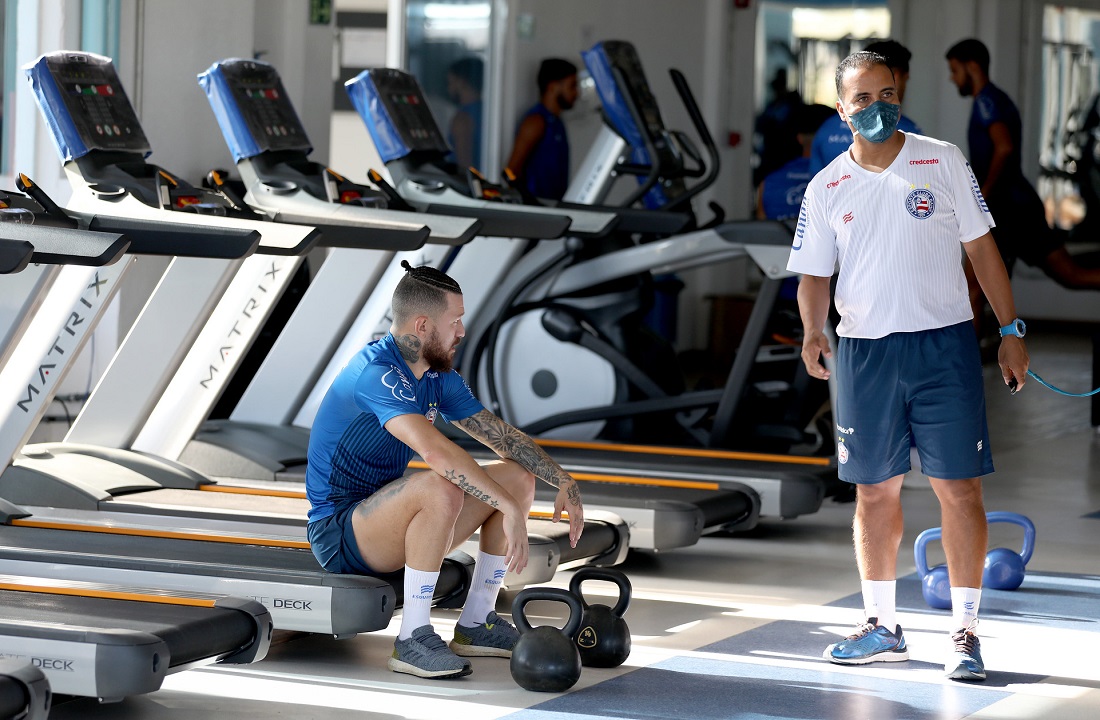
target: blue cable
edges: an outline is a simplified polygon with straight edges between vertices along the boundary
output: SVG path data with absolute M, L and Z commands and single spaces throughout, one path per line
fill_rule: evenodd
M 1097 388 L 1089 392 L 1083 393 L 1073 393 L 1065 391 L 1054 386 L 1045 381 L 1035 373 L 1029 369 L 1026 373 L 1036 380 L 1040 384 L 1057 393 L 1071 397 L 1088 397 L 1100 393 L 1100 388 Z M 1011 385 L 1015 385 L 1014 381 Z

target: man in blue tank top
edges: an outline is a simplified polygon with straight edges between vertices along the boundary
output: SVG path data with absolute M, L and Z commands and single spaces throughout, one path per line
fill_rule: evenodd
M 822 124 L 815 135 L 811 151 L 809 169 L 811 177 L 816 174 L 838 156 L 849 149 L 853 142 L 853 137 L 848 124 L 835 112 L 831 117 Z M 885 57 L 895 79 L 899 101 L 903 102 L 910 71 L 911 52 L 897 41 L 891 40 L 884 40 L 871 43 L 864 49 Z M 910 134 L 923 134 L 917 124 L 903 114 L 898 122 L 898 129 Z
M 536 477 L 558 488 L 554 519 L 568 509 L 571 543 L 575 547 L 583 527 L 583 510 L 576 481 L 527 436 L 484 409 L 452 366 L 455 351 L 464 333 L 462 291 L 452 278 L 432 267 L 412 267 L 404 261 L 405 273 L 392 299 L 393 324 L 389 335 L 366 346 L 341 370 L 320 405 L 310 435 L 305 489 L 311 504 L 307 534 L 314 554 L 325 569 L 337 573 L 382 574 L 404 570 L 402 623 L 389 664 L 391 670 L 428 678 L 455 677 L 470 674 L 469 656 L 510 657 L 518 633 L 493 610 L 506 571 L 522 572 L 528 560 L 527 522 Z M 478 532 L 480 548 L 468 597 L 448 647 L 430 625 L 430 607 L 444 556 Z M 481 465 L 434 426 L 437 419 L 454 424 L 498 454 L 502 459 Z M 414 452 L 424 460 L 431 469 L 404 476 Z
M 568 187 L 570 170 L 569 145 L 564 125 L 561 120 L 561 113 L 572 108 L 578 98 L 577 67 L 565 59 L 549 58 L 541 63 L 538 73 L 540 101 L 525 114 L 517 130 L 513 149 L 507 165 L 532 196 L 561 201 Z

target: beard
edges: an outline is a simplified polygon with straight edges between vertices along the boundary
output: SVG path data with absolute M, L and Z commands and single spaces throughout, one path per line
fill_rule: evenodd
M 957 86 L 960 97 L 966 97 L 973 95 L 974 88 L 973 87 L 973 81 L 968 77 L 962 84 Z
M 563 110 L 569 110 L 573 108 L 575 104 L 575 102 L 565 97 L 563 93 L 559 93 L 558 98 L 558 103 L 559 107 Z
M 429 369 L 436 372 L 450 372 L 453 368 L 454 351 L 460 343 L 460 339 L 456 339 L 449 349 L 443 346 L 437 331 L 433 331 L 423 346 L 422 353 L 423 357 L 429 364 Z

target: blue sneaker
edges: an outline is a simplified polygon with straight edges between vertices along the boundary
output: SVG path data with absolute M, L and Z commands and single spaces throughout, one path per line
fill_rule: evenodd
M 951 636 L 954 651 L 951 657 L 945 665 L 945 674 L 950 679 L 966 681 L 982 681 L 986 679 L 986 674 L 983 661 L 980 652 L 980 641 L 973 631 L 976 626 L 976 620 L 970 626 L 956 630 Z
M 886 662 L 895 662 L 909 660 L 909 655 L 900 624 L 893 633 L 886 628 L 877 624 L 877 618 L 868 618 L 867 622 L 857 627 L 856 632 L 845 639 L 828 646 L 823 654 L 824 658 L 838 664 L 855 665 L 881 661 Z

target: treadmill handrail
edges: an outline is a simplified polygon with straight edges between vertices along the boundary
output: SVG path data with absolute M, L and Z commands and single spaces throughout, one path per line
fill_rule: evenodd
M 26 240 L 8 239 L 0 239 L 0 274 L 12 274 L 20 272 L 26 268 L 30 261 L 34 251 L 34 246 Z
M 260 231 L 254 230 L 185 224 L 96 214 L 88 221 L 88 229 L 95 231 L 116 231 L 125 233 L 130 242 L 129 252 L 133 254 L 224 259 L 241 259 L 257 252 L 261 238 Z

